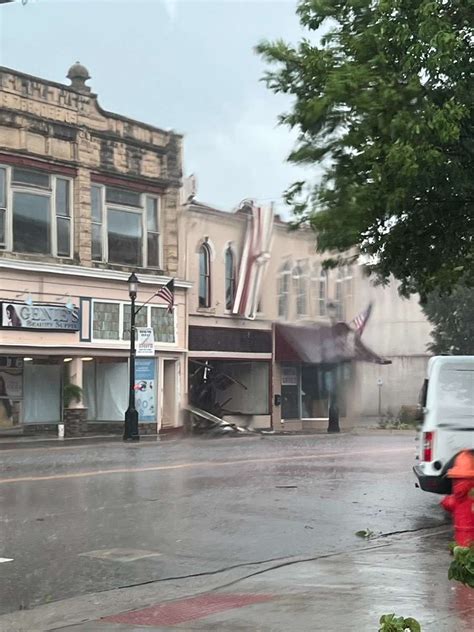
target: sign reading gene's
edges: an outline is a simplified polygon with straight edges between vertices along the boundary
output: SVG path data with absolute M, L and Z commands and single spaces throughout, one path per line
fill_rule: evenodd
M 52 305 L 44 303 L 37 303 L 31 306 L 24 303 L 10 302 L 3 302 L 1 305 L 1 326 L 16 329 L 22 328 L 27 329 L 49 330 L 60 331 L 79 331 L 79 309 L 75 307 L 72 310 L 62 305 Z

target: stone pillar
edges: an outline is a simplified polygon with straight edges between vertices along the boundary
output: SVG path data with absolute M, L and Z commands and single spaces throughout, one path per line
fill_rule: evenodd
M 81 407 L 83 408 L 69 408 L 64 410 L 64 437 L 77 437 L 86 435 L 88 426 L 87 417 L 87 408 Z
M 73 401 L 70 403 L 69 407 L 64 409 L 63 419 L 64 423 L 64 437 L 74 437 L 86 435 L 88 427 L 87 412 L 81 397 L 81 402 Z M 81 358 L 75 357 L 69 364 L 69 382 L 83 388 L 83 362 Z
M 83 363 L 82 358 L 76 357 L 69 363 L 69 379 L 70 383 L 79 386 L 82 390 L 83 386 Z M 83 399 L 79 402 L 75 401 L 71 402 L 69 409 L 80 409 L 84 408 Z

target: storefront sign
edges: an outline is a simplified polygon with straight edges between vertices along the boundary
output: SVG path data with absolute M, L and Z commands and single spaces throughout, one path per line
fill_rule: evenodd
M 136 328 L 137 332 L 137 342 L 136 355 L 139 357 L 153 357 L 155 353 L 154 344 L 154 330 L 151 328 Z
M 72 310 L 62 305 L 54 305 L 42 303 L 37 303 L 31 306 L 21 302 L 3 302 L 1 305 L 1 326 L 16 329 L 22 328 L 29 329 L 63 331 L 79 331 L 79 309 L 75 307 Z
M 139 415 L 139 421 L 146 422 L 152 422 L 156 421 L 156 406 L 155 359 L 147 359 L 137 358 L 135 366 L 135 389 L 136 393 L 135 397 L 137 410 Z

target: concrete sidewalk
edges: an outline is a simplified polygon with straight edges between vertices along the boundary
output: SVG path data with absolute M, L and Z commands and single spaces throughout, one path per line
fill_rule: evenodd
M 50 604 L 28 611 L 0 616 L 0 632 L 43 632 L 53 630 L 64 632 L 141 632 L 170 630 L 287 632 L 340 631 L 377 632 L 380 615 L 391 612 L 419 619 L 423 632 L 467 632 L 473 629 L 474 613 L 474 591 L 448 580 L 447 571 L 451 560 L 446 546 L 450 539 L 450 530 L 444 527 L 423 532 L 375 539 L 358 551 L 336 552 L 311 559 L 291 558 L 255 566 L 249 565 L 215 574 L 151 583 L 145 585 L 104 592 Z

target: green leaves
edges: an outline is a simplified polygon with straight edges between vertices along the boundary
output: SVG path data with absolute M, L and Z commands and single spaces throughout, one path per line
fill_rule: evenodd
M 394 614 L 387 614 L 381 616 L 380 621 L 381 627 L 379 628 L 379 632 L 421 632 L 421 627 L 418 621 L 413 618 L 408 618 L 398 617 Z
M 434 354 L 465 355 L 474 355 L 474 279 L 466 277 L 465 282 L 456 285 L 450 294 L 444 294 L 437 291 L 430 293 L 422 306 L 423 311 L 429 320 L 434 326 L 431 335 L 433 341 L 429 348 Z M 471 287 L 467 286 L 467 282 L 471 282 Z M 461 267 L 460 272 L 465 268 Z
M 474 546 L 467 547 L 455 546 L 453 549 L 453 554 L 454 558 L 449 568 L 448 574 L 448 578 L 456 580 L 469 587 L 474 588 Z
M 292 46 L 280 42 L 259 44 L 257 50 L 271 66 L 264 79 L 271 90 L 292 95 L 294 106 L 281 120 L 302 133 L 289 161 L 300 164 L 313 164 L 317 172 L 324 166 L 324 177 L 315 183 L 311 175 L 296 196 L 294 191 L 287 197 L 299 221 L 308 222 L 317 233 L 318 250 L 338 253 L 355 246 L 372 260 L 371 271 L 384 282 L 393 274 L 401 281 L 402 294 L 418 292 L 424 295 L 437 288 L 448 289 L 467 273 L 474 277 L 474 188 L 472 174 L 474 169 L 473 110 L 474 82 L 471 63 L 472 0 L 419 0 L 415 2 L 379 0 L 303 0 L 298 7 L 300 21 L 310 31 L 322 30 Z
M 358 537 L 366 539 L 371 539 L 375 534 L 373 531 L 367 528 L 367 529 L 355 532 L 355 535 Z

